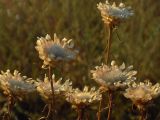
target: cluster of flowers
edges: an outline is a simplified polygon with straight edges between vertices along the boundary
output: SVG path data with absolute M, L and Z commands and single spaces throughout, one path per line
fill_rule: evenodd
M 146 105 L 153 99 L 159 96 L 160 94 L 160 84 L 158 83 L 157 83 L 154 85 L 148 80 L 139 83 L 135 82 L 136 78 L 135 76 L 137 72 L 138 71 L 133 71 L 133 66 L 129 66 L 129 67 L 125 69 L 125 64 L 122 64 L 122 65 L 118 67 L 113 60 L 110 67 L 106 65 L 102 64 L 101 66 L 96 67 L 96 70 L 91 71 L 93 75 L 93 79 L 102 86 L 108 90 L 110 90 L 112 91 L 122 87 L 126 89 L 125 90 L 123 94 L 126 98 L 131 99 L 134 105 L 135 104 L 139 109 L 143 109 L 145 105 Z M 106 2 L 97 4 L 97 7 L 101 13 L 102 19 L 106 25 L 107 25 L 113 29 L 117 27 L 120 23 L 125 21 L 128 18 L 134 14 L 133 9 L 132 11 L 131 7 L 126 7 L 125 4 L 121 3 L 118 5 L 117 6 L 114 2 L 112 5 L 106 0 Z
M 86 85 L 83 90 L 76 88 L 76 89 L 72 87 L 72 83 L 70 80 L 66 80 L 63 82 L 62 78 L 56 80 L 54 73 L 51 79 L 53 81 L 54 95 L 57 97 L 64 97 L 67 101 L 76 106 L 79 107 L 86 105 L 89 105 L 102 99 L 101 90 L 106 91 L 113 91 L 121 89 L 125 90 L 123 94 L 127 98 L 131 99 L 136 106 L 141 108 L 154 98 L 160 95 L 160 84 L 152 85 L 149 81 L 137 83 L 135 82 L 136 78 L 137 71 L 133 70 L 133 66 L 126 67 L 124 63 L 122 65 L 118 66 L 115 61 L 111 61 L 111 65 L 103 64 L 99 66 L 96 66 L 94 70 L 91 70 L 92 78 L 101 86 L 100 89 L 96 90 L 95 87 L 90 88 Z M 23 100 L 24 97 L 36 92 L 40 94 L 44 100 L 48 102 L 52 101 L 52 91 L 49 78 L 45 76 L 44 80 L 34 80 L 25 76 L 22 76 L 16 69 L 12 74 L 9 69 L 5 72 L 1 71 L 0 78 L 0 86 L 3 91 L 5 95 L 13 97 L 19 100 Z M 54 66 L 61 62 L 66 62 L 74 60 L 78 54 L 78 51 L 74 49 L 74 44 L 72 40 L 68 40 L 65 38 L 61 40 L 55 34 L 53 39 L 47 34 L 46 37 L 42 37 L 38 38 L 37 42 L 35 47 L 39 54 L 40 59 L 42 59 L 43 63 L 42 68 L 46 68 Z M 107 0 L 106 3 L 98 3 L 97 8 L 101 11 L 102 18 L 105 24 L 111 24 L 116 27 L 120 22 L 133 15 L 133 11 L 128 7 L 127 7 L 121 2 L 118 7 L 114 2 L 112 6 Z
M 21 76 L 21 75 L 16 69 L 13 74 L 8 70 L 5 72 L 1 71 L 0 78 L 0 84 L 1 88 L 4 92 L 5 95 L 12 96 L 18 99 L 19 100 L 23 100 L 23 99 L 26 95 L 30 95 L 32 93 L 38 92 L 44 99 L 48 101 L 48 102 L 52 100 L 52 93 L 51 86 L 49 80 L 47 76 L 45 76 L 44 80 L 33 80 L 32 78 L 28 78 L 25 76 Z M 49 35 L 48 36 L 47 34 L 45 38 L 42 37 L 37 39 L 37 46 L 35 47 L 39 53 L 40 58 L 44 61 L 43 66 L 41 67 L 51 66 L 58 62 L 65 61 L 69 61 L 75 59 L 78 52 L 75 50 L 73 50 L 74 45 L 72 41 L 73 40 L 68 40 L 65 38 L 61 40 L 55 35 L 54 34 L 54 39 L 53 41 Z M 55 80 L 55 75 L 53 74 L 52 76 L 54 91 L 55 96 L 65 96 L 67 101 L 72 103 L 76 105 L 85 104 L 89 104 L 101 99 L 101 95 L 100 92 L 93 87 L 90 90 L 86 85 L 83 90 L 84 91 L 82 91 L 77 88 L 76 89 L 72 88 L 72 83 L 70 80 L 66 80 L 63 84 L 61 77 L 59 80 Z

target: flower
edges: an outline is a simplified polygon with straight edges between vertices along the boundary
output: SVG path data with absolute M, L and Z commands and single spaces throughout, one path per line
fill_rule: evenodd
M 78 52 L 75 50 L 73 50 L 74 44 L 72 40 L 68 40 L 65 38 L 64 37 L 61 41 L 56 35 L 55 33 L 54 35 L 54 39 L 50 39 L 52 38 L 47 34 L 45 38 L 43 37 L 38 38 L 37 42 L 37 46 L 35 47 L 38 52 L 39 52 L 39 56 L 44 62 L 43 61 L 43 66 L 41 67 L 45 68 L 44 67 L 49 65 L 50 66 L 54 64 L 55 62 L 62 61 L 69 61 L 75 59 L 76 56 Z
M 113 62 L 112 60 L 111 65 L 112 66 L 108 66 L 104 64 L 101 65 L 103 66 L 95 66 L 96 70 L 91 70 L 92 75 L 94 80 L 102 86 L 107 90 L 113 90 L 118 88 L 122 88 L 126 86 L 132 81 L 136 79 L 136 77 L 134 77 L 137 73 L 137 71 L 132 70 L 133 68 L 133 66 L 128 66 L 130 67 L 126 68 L 124 62 L 121 66 L 117 66 L 114 60 Z
M 48 77 L 45 76 L 44 81 L 40 81 L 40 80 L 36 82 L 36 84 L 37 90 L 44 99 L 49 101 L 52 100 L 52 94 L 51 85 L 49 80 Z M 72 86 L 72 82 L 71 82 L 68 80 L 66 80 L 63 84 L 62 82 L 62 78 L 58 79 L 60 80 L 55 81 L 55 77 L 53 73 L 52 77 L 53 83 L 54 92 L 55 96 L 62 95 L 66 92 L 70 90 L 72 88 L 71 84 Z
M 102 99 L 102 97 L 99 91 L 100 90 L 96 90 L 95 87 L 93 87 L 89 90 L 88 86 L 85 86 L 83 90 L 84 91 L 82 91 L 78 89 L 71 89 L 73 90 L 67 93 L 66 94 L 66 100 L 76 106 L 81 106 L 88 105 L 94 102 L 98 101 Z
M 160 95 L 160 84 L 158 83 L 154 85 L 152 85 L 152 83 L 147 80 L 148 81 L 137 83 L 135 83 L 135 82 L 126 89 L 124 95 L 125 97 L 132 100 L 134 104 L 140 107 L 141 106 L 142 106 L 150 101 Z
M 119 6 L 115 6 L 117 5 L 114 3 L 112 5 L 107 1 L 109 0 L 106 0 L 106 3 L 101 3 L 101 1 L 98 5 L 97 3 L 97 8 L 99 9 L 101 13 L 102 19 L 103 20 L 105 24 L 109 24 L 118 25 L 119 23 L 120 22 L 125 19 L 133 15 L 134 14 L 132 10 L 131 11 L 131 7 L 124 7 L 126 6 L 122 3 L 119 4 Z
M 0 85 L 2 89 L 6 95 L 16 97 L 21 100 L 22 100 L 22 98 L 26 97 L 24 96 L 35 92 L 36 92 L 36 88 L 35 87 L 33 83 L 32 85 L 32 81 L 34 81 L 30 78 L 25 77 L 27 76 L 21 76 L 21 73 L 20 73 L 16 70 L 15 69 L 13 74 L 9 71 L 11 70 L 8 70 L 5 72 L 2 71 L 0 75 Z

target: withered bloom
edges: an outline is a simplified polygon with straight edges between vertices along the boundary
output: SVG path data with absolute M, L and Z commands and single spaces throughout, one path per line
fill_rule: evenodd
M 70 61 L 75 59 L 78 52 L 77 51 L 77 50 L 72 49 L 74 48 L 74 44 L 72 40 L 68 40 L 65 38 L 64 38 L 61 40 L 58 38 L 56 34 L 54 34 L 54 39 L 53 39 L 48 35 L 45 36 L 47 37 L 42 37 L 38 38 L 37 42 L 37 46 L 35 47 L 39 54 L 39 57 L 43 60 L 43 64 L 42 68 L 46 67 L 47 66 L 52 66 L 58 62 L 63 61 Z
M 96 68 L 95 70 L 91 70 L 92 75 L 94 80 L 104 88 L 107 90 L 115 90 L 119 88 L 122 88 L 126 86 L 136 79 L 135 75 L 138 74 L 136 73 L 138 72 L 133 70 L 133 66 L 130 66 L 126 68 L 124 63 L 121 65 L 120 66 L 116 65 L 115 61 L 112 61 L 110 66 L 103 64 L 101 66 L 97 66 L 94 68 Z
M 2 71 L 0 75 L 0 85 L 2 89 L 6 95 L 11 96 L 15 98 L 19 98 L 17 99 L 21 100 L 25 97 L 27 96 L 25 95 L 30 95 L 32 93 L 36 92 L 36 89 L 34 83 L 33 85 L 33 80 L 30 78 L 25 77 L 27 76 L 21 76 L 21 73 L 20 73 L 16 70 L 15 69 L 13 74 L 9 71 L 11 70 L 8 70 L 5 72 Z
M 101 1 L 98 5 L 97 3 L 97 8 L 99 9 L 101 13 L 102 19 L 103 20 L 105 24 L 111 24 L 114 26 L 120 25 L 118 24 L 134 14 L 132 10 L 131 11 L 131 7 L 124 7 L 126 6 L 122 3 L 118 4 L 120 5 L 118 7 L 114 2 L 112 5 L 107 1 L 109 0 L 106 0 L 106 3 L 101 3 Z
M 135 83 L 134 83 L 129 86 L 130 87 L 126 89 L 124 93 L 124 96 L 129 99 L 132 100 L 133 103 L 139 108 L 143 108 L 144 106 L 145 105 L 153 99 L 159 96 L 160 94 L 160 84 L 158 83 L 154 85 L 152 85 L 152 83 L 148 81 L 145 82 Z
M 64 96 L 65 92 L 71 91 L 69 90 L 72 89 L 72 82 L 71 82 L 68 80 L 66 80 L 63 84 L 62 82 L 62 78 L 60 78 L 60 79 L 56 81 L 55 78 L 54 74 L 53 73 L 52 78 L 54 84 L 53 85 L 55 97 L 60 96 Z M 44 81 L 40 81 L 40 80 L 36 82 L 37 90 L 43 98 L 47 101 L 51 101 L 52 99 L 52 92 L 50 82 L 47 76 L 46 78 L 45 76 Z
M 73 105 L 77 107 L 81 107 L 89 105 L 93 103 L 102 99 L 102 97 L 98 89 L 97 91 L 93 86 L 90 90 L 88 87 L 89 86 L 85 86 L 83 90 L 82 91 L 78 89 L 72 89 L 70 92 L 66 93 L 66 100 L 72 104 Z

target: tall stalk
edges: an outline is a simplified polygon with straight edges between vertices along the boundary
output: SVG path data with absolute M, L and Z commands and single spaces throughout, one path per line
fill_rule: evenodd
M 111 42 L 112 36 L 113 27 L 112 24 L 108 24 L 108 37 L 107 46 L 106 59 L 106 64 L 108 64 L 110 55 L 111 44 L 112 40 Z M 111 119 L 112 107 L 112 91 L 109 90 L 108 93 L 109 103 L 109 107 L 107 120 L 110 120 Z
M 113 28 L 111 24 L 109 24 L 108 27 L 108 34 L 107 45 L 106 49 L 108 49 L 104 52 L 106 52 L 106 63 L 107 65 L 109 60 L 110 54 L 111 45 L 112 33 L 112 28 Z
M 104 56 L 106 64 L 108 64 L 110 55 L 111 43 L 112 36 L 113 28 L 112 24 L 108 24 L 108 32 L 107 45 L 104 51 L 105 55 Z M 110 120 L 110 118 L 112 111 L 112 98 L 111 100 L 109 96 L 109 109 L 108 116 L 107 120 Z M 102 119 L 101 118 L 101 110 L 102 104 L 102 100 L 101 98 L 99 105 L 99 107 L 97 115 L 98 120 Z M 112 93 L 108 93 L 110 97 L 111 95 L 112 97 Z

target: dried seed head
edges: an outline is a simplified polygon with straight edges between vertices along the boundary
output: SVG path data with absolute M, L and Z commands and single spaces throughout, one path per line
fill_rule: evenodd
M 142 105 L 142 108 L 144 104 L 146 104 L 153 99 L 160 95 L 160 84 L 158 83 L 154 85 L 152 85 L 152 83 L 148 81 L 144 81 L 146 82 L 135 83 L 135 82 L 131 85 L 125 90 L 124 95 L 126 98 L 131 99 L 134 104 L 138 106 L 136 107 L 141 107 Z
M 52 94 L 51 85 L 49 80 L 48 77 L 45 76 L 44 81 L 40 81 L 40 80 L 36 82 L 37 90 L 44 99 L 48 101 L 52 100 Z M 54 93 L 56 97 L 60 95 L 64 95 L 66 91 L 67 92 L 70 91 L 72 88 L 72 82 L 71 82 L 68 80 L 66 80 L 63 84 L 62 82 L 62 78 L 60 78 L 60 79 L 56 81 L 55 78 L 54 73 L 52 76 L 53 83 Z
M 131 9 L 131 7 L 124 7 L 126 6 L 122 3 L 118 4 L 120 5 L 118 7 L 114 2 L 112 5 L 107 1 L 109 0 L 106 0 L 106 3 L 101 3 L 101 1 L 98 5 L 97 3 L 97 8 L 99 9 L 101 13 L 102 19 L 103 20 L 105 24 L 114 24 L 112 25 L 116 26 L 121 22 L 134 14 L 134 13 Z
M 25 97 L 25 95 L 30 95 L 28 94 L 36 92 L 36 89 L 33 83 L 33 80 L 30 78 L 25 77 L 27 76 L 21 76 L 21 73 L 20 73 L 16 70 L 15 69 L 13 74 L 9 71 L 11 70 L 8 70 L 5 72 L 2 71 L 0 75 L 0 85 L 2 89 L 6 95 L 16 97 L 21 100 L 21 99 Z
M 47 34 L 45 38 L 43 37 L 38 38 L 36 47 L 35 47 L 36 49 L 39 53 L 39 57 L 44 61 L 43 64 L 42 68 L 43 68 L 49 65 L 50 66 L 54 65 L 56 62 L 65 61 L 70 61 L 75 59 L 78 52 L 78 51 L 73 49 L 74 45 L 73 41 L 71 40 L 72 39 L 68 40 L 65 38 L 61 40 L 55 35 L 57 34 L 54 34 L 54 39 L 50 39 L 52 38 L 48 35 Z
M 82 91 L 78 89 L 72 89 L 70 92 L 66 93 L 66 100 L 72 104 L 76 106 L 82 106 L 80 105 L 84 106 L 82 105 L 88 105 L 94 102 L 98 101 L 102 99 L 102 97 L 98 89 L 97 91 L 93 86 L 89 91 L 89 89 L 86 85 L 83 90 L 84 91 Z
M 112 60 L 111 65 L 112 66 L 108 66 L 104 64 L 100 65 L 102 66 L 98 66 L 94 67 L 96 68 L 95 70 L 91 70 L 92 75 L 94 80 L 102 86 L 107 90 L 109 89 L 112 90 L 116 90 L 116 89 L 125 87 L 137 78 L 135 76 L 137 73 L 137 71 L 132 70 L 133 68 L 133 66 L 128 66 L 130 67 L 126 68 L 124 62 L 121 66 L 117 66 L 114 60 L 113 62 Z

